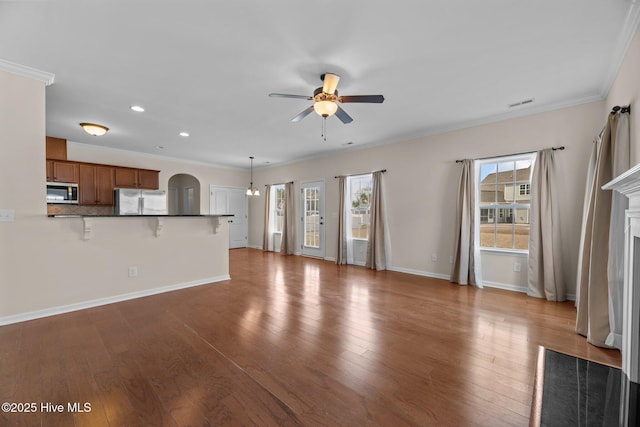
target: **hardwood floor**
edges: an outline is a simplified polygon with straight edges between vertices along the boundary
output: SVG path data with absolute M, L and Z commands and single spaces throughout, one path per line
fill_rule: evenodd
M 36 413 L 0 413 L 0 425 L 119 426 L 236 425 L 345 425 L 526 426 L 529 418 L 538 345 L 619 367 L 620 352 L 595 348 L 574 332 L 575 312 L 572 302 L 552 303 L 501 290 L 463 287 L 440 280 L 392 272 L 374 272 L 361 267 L 343 266 L 320 260 L 242 249 L 231 251 L 231 280 L 32 321 L 0 327 L 0 402 L 37 403 Z M 67 402 L 90 403 L 90 412 L 69 412 Z M 65 405 L 62 414 L 43 411 L 46 402 Z

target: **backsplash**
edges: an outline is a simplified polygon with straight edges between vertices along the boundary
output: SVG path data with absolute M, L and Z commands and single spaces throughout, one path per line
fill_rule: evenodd
M 54 204 L 47 204 L 47 211 L 48 215 L 112 215 L 114 212 L 114 206 L 86 206 L 76 205 Z

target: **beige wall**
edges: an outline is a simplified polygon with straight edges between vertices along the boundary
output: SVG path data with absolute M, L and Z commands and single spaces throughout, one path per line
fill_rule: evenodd
M 606 114 L 604 102 L 597 102 L 422 138 L 411 141 L 356 151 L 346 151 L 338 155 L 305 161 L 283 166 L 258 169 L 255 173 L 256 185 L 294 180 L 298 189 L 300 181 L 324 179 L 326 184 L 326 258 L 335 259 L 338 195 L 336 175 L 358 173 L 387 168 L 384 180 L 391 241 L 391 267 L 397 270 L 440 277 L 448 277 L 450 270 L 449 258 L 453 251 L 453 239 L 455 200 L 459 175 L 459 165 L 455 163 L 455 159 L 491 156 L 564 145 L 567 150 L 557 152 L 559 174 L 563 236 L 564 274 L 570 294 L 574 294 L 578 243 L 587 163 L 593 139 L 603 126 Z M 526 287 L 526 258 L 483 253 L 483 263 L 487 266 L 483 278 L 494 286 Z M 250 245 L 260 247 L 262 243 L 262 221 L 264 200 L 263 196 L 250 199 Z M 523 264 L 521 273 L 513 273 L 513 261 Z M 431 254 L 437 254 L 438 262 L 431 261 Z
M 616 105 L 631 105 L 630 119 L 631 163 L 633 165 L 640 163 L 640 107 L 637 103 L 640 96 L 640 30 L 639 28 L 631 42 L 617 77 L 614 82 L 605 101 L 608 109 Z
M 91 240 L 83 240 L 83 221 L 78 218 L 47 218 L 45 199 L 45 88 L 42 82 L 0 71 L 0 197 L 0 209 L 14 209 L 15 222 L 0 222 L 0 325 L 35 317 L 179 287 L 210 282 L 228 277 L 228 229 L 224 220 L 216 235 L 210 218 L 166 218 L 160 237 L 155 236 L 154 220 L 149 218 L 93 219 Z M 71 146 L 68 155 L 73 159 L 160 169 L 164 188 L 169 177 L 175 173 L 186 172 L 198 177 L 205 184 L 212 182 L 235 184 L 236 177 L 245 177 L 245 173 L 210 168 L 198 165 L 187 165 L 164 159 L 149 159 L 114 150 L 101 150 L 99 156 L 91 155 L 96 149 Z M 138 277 L 128 278 L 128 266 L 138 267 Z

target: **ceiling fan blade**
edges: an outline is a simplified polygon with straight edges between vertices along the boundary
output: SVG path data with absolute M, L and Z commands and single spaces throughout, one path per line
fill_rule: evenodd
M 347 114 L 339 105 L 338 107 L 335 114 L 344 124 L 352 123 L 353 119 L 349 114 Z
M 298 122 L 314 111 L 313 105 L 312 105 L 300 113 L 291 120 L 293 122 Z
M 327 94 L 333 95 L 334 94 L 341 76 L 335 75 L 337 74 L 325 73 L 322 78 L 324 82 L 322 91 Z
M 338 100 L 343 103 L 381 103 L 385 100 L 383 95 L 356 95 L 354 96 L 342 96 L 338 97 Z
M 271 93 L 270 92 L 269 97 L 289 98 L 294 98 L 301 99 L 312 100 L 313 98 L 309 96 L 301 95 L 284 94 L 276 93 Z

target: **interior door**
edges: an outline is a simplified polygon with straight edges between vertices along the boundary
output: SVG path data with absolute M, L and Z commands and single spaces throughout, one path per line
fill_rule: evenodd
M 248 237 L 247 204 L 246 188 L 226 187 L 210 185 L 210 213 L 215 214 L 230 214 L 234 216 L 227 218 L 229 225 L 229 249 L 247 247 Z
M 302 255 L 324 258 L 325 254 L 324 217 L 324 181 L 309 181 L 301 183 L 301 217 Z

